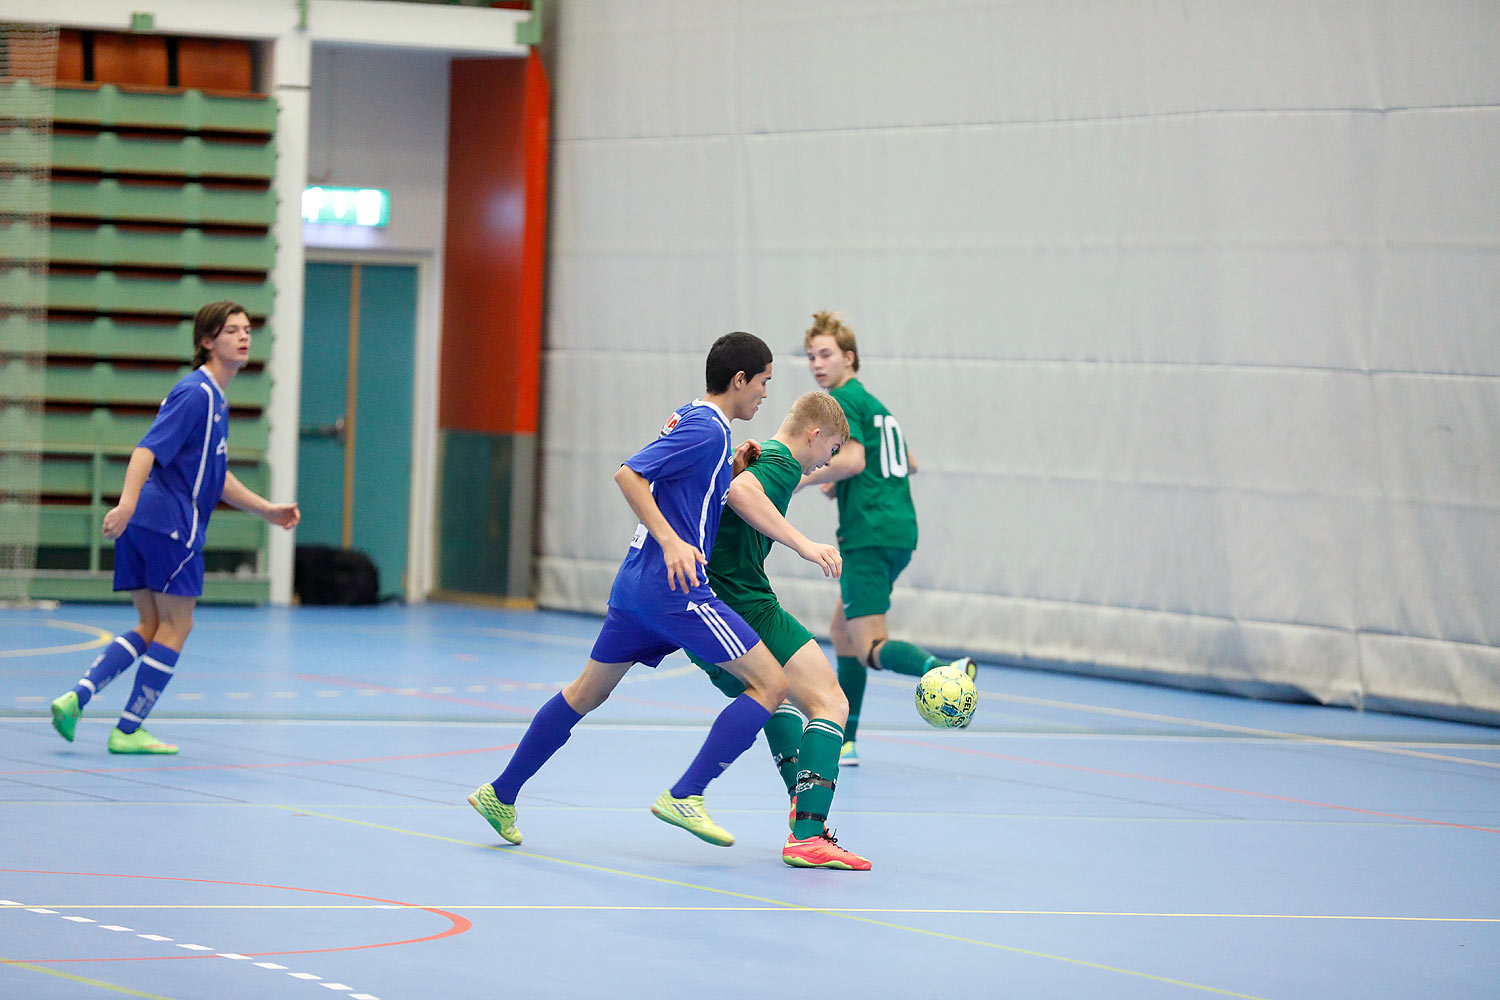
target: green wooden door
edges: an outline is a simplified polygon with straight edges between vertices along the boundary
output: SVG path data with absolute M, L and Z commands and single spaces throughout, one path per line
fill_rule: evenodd
M 298 491 L 303 518 L 298 530 L 299 542 L 357 548 L 369 554 L 379 570 L 381 597 L 403 596 L 410 528 L 409 505 L 413 469 L 411 447 L 417 301 L 416 266 L 310 262 L 306 268 Z

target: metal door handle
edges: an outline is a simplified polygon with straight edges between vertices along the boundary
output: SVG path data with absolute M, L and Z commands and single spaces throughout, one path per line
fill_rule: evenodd
M 347 430 L 345 417 L 341 414 L 331 425 L 317 426 L 305 426 L 300 429 L 300 437 L 305 438 L 327 438 L 335 440 L 342 446 L 346 444 L 347 438 Z

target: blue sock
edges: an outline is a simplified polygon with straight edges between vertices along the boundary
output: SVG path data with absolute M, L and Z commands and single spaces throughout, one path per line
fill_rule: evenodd
M 707 785 L 753 744 L 757 734 L 769 720 L 772 713 L 745 694 L 741 694 L 719 714 L 697 756 L 670 792 L 675 799 L 702 794 Z
M 147 647 L 137 670 L 131 696 L 117 726 L 123 733 L 130 734 L 138 730 L 173 675 L 179 652 L 154 642 Z
M 87 705 L 93 696 L 101 691 L 117 676 L 132 665 L 146 647 L 144 639 L 134 630 L 116 637 L 96 659 L 87 672 L 73 688 L 78 700 L 80 710 Z
M 503 803 L 514 804 L 520 788 L 569 739 L 572 728 L 584 717 L 573 709 L 560 692 L 538 710 L 506 768 L 492 783 L 497 798 Z

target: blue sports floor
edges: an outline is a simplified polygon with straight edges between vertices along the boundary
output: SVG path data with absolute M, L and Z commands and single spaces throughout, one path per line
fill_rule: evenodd
M 106 605 L 0 614 L 0 998 L 151 997 L 424 1000 L 479 997 L 1173 998 L 1203 996 L 1304 1000 L 1500 998 L 1500 730 L 1326 708 L 1277 704 L 983 665 L 979 711 L 970 730 L 940 733 L 919 723 L 907 678 L 872 676 L 859 741 L 862 765 L 842 773 L 830 823 L 844 844 L 875 862 L 871 873 L 791 870 L 778 859 L 787 831 L 784 792 L 762 741 L 709 788 L 708 805 L 739 843 L 717 849 L 651 817 L 648 805 L 686 766 L 723 699 L 679 653 L 654 671 L 640 666 L 525 789 L 518 804 L 524 846 L 503 845 L 463 799 L 501 769 L 531 713 L 579 670 L 599 622 L 591 617 L 432 605 L 349 610 L 203 608 L 174 680 L 147 725 L 183 751 L 177 758 L 111 757 L 104 742 L 131 684 L 124 675 L 91 704 L 71 745 L 50 728 L 47 703 L 77 680 L 108 637 L 134 624 L 128 608 Z

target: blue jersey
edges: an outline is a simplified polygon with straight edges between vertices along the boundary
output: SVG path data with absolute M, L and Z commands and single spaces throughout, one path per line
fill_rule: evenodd
M 654 501 L 677 535 L 709 558 L 732 477 L 732 452 L 729 420 L 716 405 L 698 399 L 676 410 L 657 438 L 623 463 L 651 483 Z M 663 550 L 643 525 L 638 524 L 630 549 L 616 576 L 609 599 L 610 606 L 633 611 L 650 612 L 678 611 L 713 597 L 704 565 L 697 568 L 699 583 L 688 595 L 669 587 Z
M 184 377 L 172 388 L 139 446 L 151 450 L 155 457 L 149 478 L 143 486 L 131 524 L 174 538 L 193 550 L 202 552 L 204 535 L 211 514 L 221 498 L 227 471 L 228 406 L 224 392 L 207 372 L 200 367 Z

